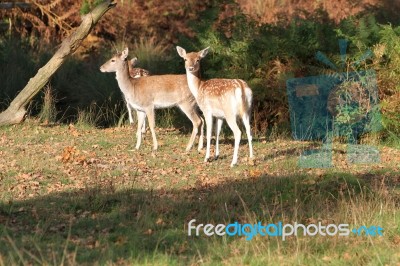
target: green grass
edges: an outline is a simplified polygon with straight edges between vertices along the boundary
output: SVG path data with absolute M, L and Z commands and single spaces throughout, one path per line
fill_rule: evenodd
M 153 154 L 151 137 L 148 131 L 139 151 L 133 149 L 135 143 L 134 130 L 130 127 L 99 129 L 87 126 L 44 126 L 34 122 L 29 122 L 22 125 L 0 128 L 2 143 L 0 162 L 0 265 L 33 264 L 116 264 L 195 265 L 250 264 L 309 265 L 332 264 L 395 265 L 399 263 L 400 220 L 399 151 L 390 147 L 380 146 L 383 161 L 375 165 L 352 165 L 345 163 L 346 144 L 334 143 L 333 163 L 336 167 L 327 169 L 304 169 L 298 167 L 297 160 L 300 153 L 319 144 L 278 139 L 267 141 L 253 141 L 256 159 L 253 164 L 247 161 L 248 149 L 246 141 L 242 142 L 239 153 L 239 166 L 230 169 L 233 139 L 227 133 L 221 140 L 221 157 L 209 163 L 203 163 L 204 153 L 199 153 L 194 149 L 188 153 L 183 152 L 190 136 L 177 130 L 157 129 L 157 135 L 160 145 L 159 151 Z M 285 242 L 278 238 L 257 236 L 249 242 L 243 237 L 187 236 L 187 223 L 195 218 L 197 223 L 228 223 L 236 221 L 243 223 L 276 223 L 280 221 L 284 223 L 347 223 L 353 226 L 378 225 L 384 228 L 384 237 L 317 237 L 289 237 Z

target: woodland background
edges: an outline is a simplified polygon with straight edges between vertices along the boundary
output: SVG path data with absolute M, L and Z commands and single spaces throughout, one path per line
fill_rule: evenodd
M 256 135 L 265 135 L 272 130 L 289 131 L 288 101 L 286 95 L 286 80 L 290 78 L 333 73 L 327 66 L 315 59 L 316 51 L 324 52 L 333 63 L 340 63 L 338 39 L 350 40 L 348 51 L 348 62 L 353 62 L 369 49 L 375 55 L 355 69 L 341 69 L 345 71 L 372 69 L 377 70 L 379 91 L 384 127 L 383 137 L 389 137 L 400 133 L 400 84 L 400 36 L 399 19 L 400 1 L 355 0 L 325 1 L 268 0 L 224 0 L 188 1 L 184 0 L 168 1 L 157 0 L 149 1 L 118 1 L 117 7 L 103 18 L 79 50 L 52 79 L 44 93 L 38 96 L 30 107 L 30 114 L 46 121 L 82 121 L 103 127 L 118 125 L 126 122 L 127 117 L 121 95 L 112 76 L 100 73 L 97 68 L 117 50 L 128 45 L 132 55 L 139 57 L 139 66 L 150 70 L 153 74 L 166 73 L 184 73 L 183 63 L 175 51 L 175 45 L 180 45 L 191 51 L 210 46 L 212 53 L 203 63 L 203 75 L 207 78 L 218 77 L 241 78 L 247 81 L 254 90 L 253 129 Z M 25 2 L 10 9 L 0 9 L 0 78 L 1 82 L 0 99 L 0 110 L 6 109 L 8 103 L 46 61 L 62 40 L 73 28 L 79 25 L 82 16 L 100 1 L 59 1 L 38 0 Z M 180 112 L 176 110 L 159 111 L 158 125 L 185 127 Z

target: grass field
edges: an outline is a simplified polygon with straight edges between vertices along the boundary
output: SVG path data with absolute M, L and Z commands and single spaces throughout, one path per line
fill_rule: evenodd
M 135 138 L 134 130 L 129 127 L 99 129 L 84 126 L 39 124 L 33 120 L 20 125 L 0 128 L 0 265 L 25 265 L 124 264 L 241 265 L 246 264 L 259 265 L 319 265 L 323 264 L 342 265 L 400 265 L 400 150 L 378 144 L 382 161 L 377 164 L 349 164 L 346 159 L 346 143 L 333 143 L 333 167 L 324 169 L 298 168 L 298 158 L 301 153 L 321 144 L 317 143 L 294 141 L 286 138 L 255 139 L 254 144 L 255 160 L 249 162 L 247 142 L 243 140 L 239 153 L 239 165 L 231 169 L 229 165 L 231 161 L 233 140 L 229 135 L 222 137 L 221 154 L 220 159 L 203 164 L 204 152 L 199 153 L 194 149 L 188 153 L 183 152 L 189 136 L 175 129 L 156 129 L 160 147 L 156 154 L 151 151 L 151 138 L 148 131 L 140 150 L 134 150 Z M 381 226 L 384 230 L 383 236 L 292 236 L 283 241 L 279 238 L 258 236 L 247 242 L 244 236 L 187 236 L 188 221 L 196 218 L 196 223 L 226 224 L 231 222 L 250 223 L 313 223 L 333 224 L 347 223 L 353 226 Z

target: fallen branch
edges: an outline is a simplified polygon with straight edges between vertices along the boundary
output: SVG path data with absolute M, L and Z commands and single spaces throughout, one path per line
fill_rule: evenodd
M 69 55 L 73 53 L 80 46 L 82 42 L 90 32 L 95 25 L 105 13 L 116 5 L 112 0 L 106 0 L 91 11 L 91 12 L 84 16 L 81 24 L 75 31 L 62 42 L 61 46 L 54 55 L 47 63 L 46 65 L 39 69 L 36 75 L 30 79 L 28 83 L 25 87 L 16 97 L 11 103 L 10 105 L 4 112 L 0 113 L 0 125 L 7 125 L 16 124 L 22 122 L 26 112 L 26 106 L 32 99 L 48 82 L 51 77 L 63 63 Z

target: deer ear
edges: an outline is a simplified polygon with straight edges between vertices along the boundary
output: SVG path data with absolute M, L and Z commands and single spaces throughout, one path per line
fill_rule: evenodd
M 121 55 L 121 59 L 123 60 L 127 60 L 126 59 L 128 56 L 129 50 L 127 47 L 122 51 Z
M 131 59 L 130 62 L 133 68 L 135 66 L 138 60 L 137 57 L 135 57 Z
M 185 49 L 179 46 L 176 46 L 176 48 L 178 53 L 181 57 L 185 57 L 186 55 L 186 53 Z
M 209 50 L 210 47 L 208 47 L 204 49 L 199 52 L 200 57 L 203 58 L 208 54 Z

